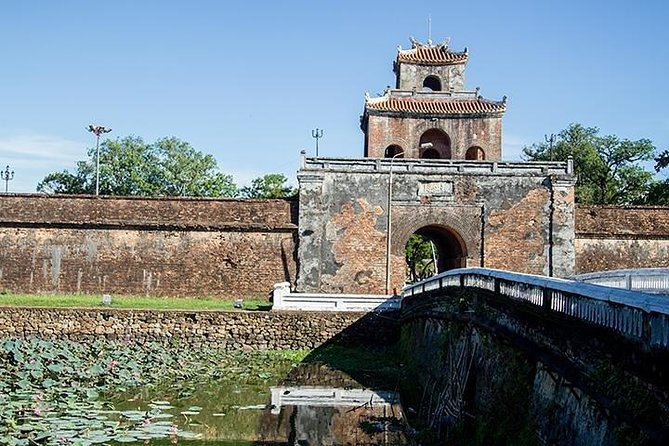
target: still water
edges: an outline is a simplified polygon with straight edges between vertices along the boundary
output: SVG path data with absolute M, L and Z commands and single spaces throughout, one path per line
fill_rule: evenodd
M 115 439 L 121 442 L 141 442 L 154 445 L 176 443 L 195 446 L 203 444 L 242 445 L 408 445 L 404 433 L 405 423 L 397 392 L 385 389 L 367 389 L 345 373 L 321 364 L 302 363 L 294 366 L 280 378 L 256 384 L 241 384 L 224 381 L 213 381 L 192 386 L 188 383 L 176 382 L 165 386 L 126 393 L 117 398 L 107 415 L 127 426 L 125 436 Z

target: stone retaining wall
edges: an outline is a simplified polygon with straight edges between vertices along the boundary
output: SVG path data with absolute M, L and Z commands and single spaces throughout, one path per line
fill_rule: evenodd
M 349 313 L 218 311 L 174 311 L 99 309 L 0 308 L 0 337 L 39 337 L 78 340 L 98 338 L 127 341 L 132 343 L 157 342 L 179 342 L 194 346 L 205 344 L 230 350 L 277 349 L 313 349 L 329 341 L 352 344 L 383 344 L 393 342 L 397 334 L 396 323 L 392 317 L 376 315 L 372 313 Z

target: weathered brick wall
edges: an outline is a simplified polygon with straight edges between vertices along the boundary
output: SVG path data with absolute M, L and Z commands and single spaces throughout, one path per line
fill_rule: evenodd
M 297 215 L 295 202 L 288 200 L 153 199 L 78 196 L 73 197 L 38 195 L 2 195 L 0 203 L 0 288 L 18 292 L 76 292 L 169 295 L 210 295 L 227 297 L 265 295 L 277 281 L 294 282 L 296 274 L 295 252 Z
M 589 206 L 579 205 L 576 209 L 576 274 L 598 271 L 632 268 L 657 267 L 669 267 L 669 207 L 615 206 Z
M 466 151 L 473 146 L 479 146 L 483 148 L 487 160 L 501 160 L 502 117 L 466 118 L 438 118 L 433 121 L 420 117 L 399 117 L 370 115 L 368 119 L 366 138 L 367 140 L 367 157 L 378 158 L 384 157 L 386 147 L 393 144 L 398 145 L 404 150 L 404 158 L 419 158 L 419 148 L 420 138 L 423 133 L 434 128 L 441 129 L 449 135 L 451 142 L 451 149 L 452 159 L 465 159 Z
M 406 278 L 405 247 L 410 235 L 420 230 L 435 232 L 441 260 L 449 266 L 480 266 L 546 275 L 567 276 L 573 273 L 574 260 L 573 175 L 558 175 L 562 165 L 514 164 L 420 160 L 396 160 L 393 165 L 391 260 L 391 290 L 401 290 Z M 300 182 L 299 263 L 298 290 L 352 293 L 385 293 L 385 287 L 388 220 L 388 189 L 390 162 L 386 160 L 347 160 L 309 159 L 297 176 Z
M 9 337 L 29 338 L 34 337 L 80 340 L 100 338 L 140 343 L 149 342 L 178 342 L 196 346 L 205 344 L 225 349 L 313 349 L 327 342 L 336 342 L 356 344 L 391 344 L 398 334 L 396 322 L 393 318 L 364 313 L 312 312 L 240 312 L 210 311 L 169 311 L 147 310 L 14 308 L 0 307 L 0 338 Z

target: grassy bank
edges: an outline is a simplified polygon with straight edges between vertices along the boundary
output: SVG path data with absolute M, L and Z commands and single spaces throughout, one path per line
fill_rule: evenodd
M 102 304 L 101 295 L 79 294 L 18 294 L 6 293 L 0 295 L 0 306 L 62 308 L 101 308 L 108 307 L 122 309 L 209 310 L 234 310 L 234 301 L 210 297 L 174 297 L 140 296 L 113 296 L 111 305 L 107 306 Z M 271 303 L 266 300 L 258 299 L 243 299 L 242 310 L 267 310 L 271 309 Z

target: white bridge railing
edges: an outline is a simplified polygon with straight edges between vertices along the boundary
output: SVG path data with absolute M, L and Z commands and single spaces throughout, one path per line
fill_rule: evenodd
M 526 302 L 550 312 L 558 313 L 619 332 L 626 336 L 647 342 L 651 347 L 669 348 L 669 297 L 607 287 L 569 280 L 482 268 L 466 268 L 448 271 L 404 288 L 402 295 L 404 299 L 411 299 L 425 293 L 449 287 L 465 287 L 483 289 L 512 300 Z
M 605 286 L 649 293 L 665 294 L 669 294 L 669 268 L 640 268 L 638 269 L 627 269 L 604 271 L 582 274 L 571 278 L 577 281 Z
M 367 312 L 374 311 L 379 312 L 384 311 L 399 310 L 401 307 L 401 298 L 396 296 L 353 294 L 296 293 L 291 293 L 289 282 L 275 283 L 272 295 L 273 301 L 272 310 L 324 311 L 344 311 Z

